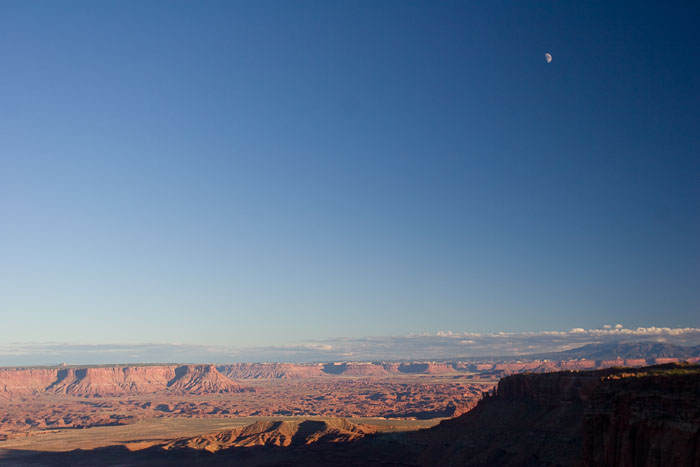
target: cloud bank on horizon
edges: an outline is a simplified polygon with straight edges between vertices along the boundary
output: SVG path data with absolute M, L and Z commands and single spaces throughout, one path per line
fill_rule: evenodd
M 233 347 L 178 344 L 139 344 L 135 345 L 113 344 L 16 343 L 0 344 L 0 366 L 75 364 L 79 365 L 121 363 L 189 363 L 202 362 L 221 363 L 244 362 L 326 362 L 331 361 L 428 360 L 453 359 L 474 357 L 523 355 L 567 350 L 591 343 L 660 342 L 681 345 L 700 345 L 700 328 L 639 327 L 633 330 L 619 325 L 607 325 L 600 329 L 573 328 L 567 331 L 558 331 L 477 333 L 444 331 L 403 336 L 348 338 L 334 338 L 285 346 L 253 347 L 239 348 Z

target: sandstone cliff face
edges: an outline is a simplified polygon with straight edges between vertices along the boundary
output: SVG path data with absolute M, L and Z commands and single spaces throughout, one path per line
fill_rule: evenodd
M 243 386 L 231 380 L 217 371 L 213 365 L 194 365 L 174 366 L 127 366 L 47 369 L 16 369 L 0 370 L 0 394 L 6 398 L 39 393 L 53 393 L 87 397 L 117 396 L 131 394 L 156 393 L 166 391 L 183 392 L 195 394 L 204 393 L 237 392 L 244 390 Z
M 341 363 L 332 363 L 324 365 L 323 370 L 327 374 L 347 376 L 385 376 L 389 374 L 386 370 L 383 365 L 374 363 L 346 362 Z
M 383 362 L 381 366 L 385 369 L 384 370 L 391 374 L 395 374 L 399 372 L 400 363 L 390 362 Z
M 168 382 L 167 386 L 169 390 L 187 393 L 222 393 L 241 392 L 244 388 L 239 384 L 234 382 L 219 372 L 214 365 L 190 365 L 178 367 L 175 371 L 175 378 Z
M 430 362 L 415 362 L 417 363 L 403 364 L 398 367 L 399 372 L 406 373 L 433 374 L 447 374 L 456 372 L 455 368 L 451 364 Z
M 599 385 L 600 376 L 595 372 L 558 372 L 538 375 L 528 374 L 519 374 L 510 376 L 499 381 L 497 389 L 497 399 L 505 400 L 531 401 L 547 405 L 560 405 L 570 403 L 578 403 L 588 400 L 593 390 Z
M 553 377 L 549 373 L 512 376 L 502 379 L 496 394 L 481 400 L 475 408 L 461 416 L 442 422 L 426 434 L 427 446 L 419 458 L 419 465 L 439 467 L 458 466 L 574 466 L 575 460 L 582 457 L 583 400 L 579 386 L 568 378 Z
M 53 369 L 5 369 L 0 371 L 0 396 L 9 397 L 15 395 L 24 395 L 42 391 L 56 380 L 57 370 Z
M 584 466 L 606 466 L 613 465 L 622 467 L 643 466 L 700 466 L 700 372 L 692 374 L 676 374 L 639 377 L 632 376 L 617 378 L 613 375 L 596 389 L 585 409 L 584 438 Z
M 457 372 L 454 365 L 449 363 L 424 362 L 404 363 L 380 362 L 335 362 L 323 364 L 258 363 L 252 363 L 221 365 L 217 367 L 225 376 L 236 379 L 294 379 L 324 376 L 372 377 L 402 374 L 449 374 Z M 466 367 L 462 367 L 460 371 L 467 371 Z
M 175 378 L 175 367 L 165 366 L 152 366 L 150 367 L 115 367 L 93 368 L 74 368 L 58 370 L 56 377 L 56 381 L 46 388 L 46 392 L 51 392 L 82 396 L 114 396 L 135 393 L 157 392 L 165 389 L 169 381 Z
M 596 361 L 592 360 L 583 359 L 581 360 L 576 360 L 562 361 L 559 365 L 561 370 L 591 370 L 596 368 Z M 643 359 L 639 366 L 646 364 L 646 363 Z
M 323 375 L 321 364 L 310 364 L 306 365 L 302 364 L 280 363 L 243 363 L 239 364 L 220 365 L 216 368 L 226 376 L 233 379 L 297 379 L 314 377 L 318 377 Z
M 355 441 L 375 432 L 374 428 L 363 425 L 351 423 L 344 419 L 326 419 L 322 420 L 288 421 L 259 421 L 247 426 L 190 438 L 182 438 L 165 443 L 159 447 L 166 450 L 173 450 L 186 448 L 214 452 L 235 447 L 276 446 L 285 447 L 293 445 L 309 445 L 321 442 L 326 443 L 338 443 Z
M 646 467 L 665 465 L 688 467 L 700 465 L 700 367 L 671 364 L 637 369 L 619 368 L 582 372 L 566 372 L 509 376 L 500 381 L 495 394 L 482 400 L 473 410 L 459 417 L 443 422 L 428 434 L 430 441 L 420 460 L 422 465 L 447 466 L 453 465 L 476 466 L 496 465 L 529 466 L 533 465 Z

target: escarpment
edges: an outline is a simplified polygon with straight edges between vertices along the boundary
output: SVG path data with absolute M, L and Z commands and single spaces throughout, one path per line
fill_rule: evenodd
M 430 431 L 428 446 L 421 456 L 421 465 L 447 466 L 526 465 L 605 466 L 640 467 L 666 465 L 688 467 L 700 465 L 700 366 L 685 364 L 668 364 L 639 368 L 614 368 L 596 371 L 514 375 L 502 379 L 493 395 L 485 396 L 471 412 L 442 423 Z
M 52 369 L 5 369 L 0 371 L 0 396 L 19 395 L 24 395 L 42 391 L 56 382 L 58 370 Z
M 213 365 L 155 365 L 151 366 L 114 366 L 102 367 L 39 369 L 0 369 L 0 396 L 9 397 L 42 393 L 52 393 L 88 397 L 97 397 L 166 392 L 176 392 L 194 394 L 240 392 L 247 389 L 219 372 Z
M 221 365 L 216 368 L 229 378 L 238 379 L 297 379 L 323 376 L 323 368 L 322 364 L 304 364 L 282 363 L 238 363 L 236 364 Z
M 585 408 L 583 439 L 584 464 L 592 466 L 614 465 L 619 466 L 700 466 L 700 372 L 682 366 L 676 367 L 670 366 L 668 371 L 651 371 L 647 374 L 610 374 L 593 393 Z
M 243 386 L 231 380 L 219 372 L 214 365 L 189 365 L 175 369 L 175 378 L 168 382 L 168 389 L 172 391 L 180 391 L 186 393 L 219 393 L 240 392 L 243 390 Z
M 163 444 L 158 447 L 166 450 L 189 449 L 213 452 L 238 447 L 273 446 L 284 447 L 295 445 L 310 445 L 321 442 L 326 443 L 345 443 L 358 440 L 377 431 L 373 427 L 353 423 L 341 418 L 331 418 L 322 420 L 270 421 L 259 421 L 247 426 L 189 438 L 180 438 Z

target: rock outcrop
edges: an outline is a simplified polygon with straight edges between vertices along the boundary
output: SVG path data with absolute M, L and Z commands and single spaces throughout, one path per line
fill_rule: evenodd
M 323 368 L 322 364 L 306 364 L 280 363 L 241 363 L 216 366 L 217 369 L 226 376 L 233 379 L 298 379 L 314 377 L 318 377 L 323 375 Z
M 456 372 L 454 366 L 448 363 L 428 362 L 413 362 L 415 363 L 402 364 L 398 367 L 398 371 L 403 373 L 422 374 L 447 374 Z
M 240 392 L 246 388 L 223 375 L 212 365 L 155 365 L 151 366 L 112 366 L 79 368 L 29 369 L 0 369 L 0 396 L 9 397 L 43 393 L 53 393 L 87 397 L 99 397 L 166 392 L 167 391 L 194 394 Z
M 0 396 L 20 395 L 24 395 L 42 391 L 56 382 L 58 369 L 2 369 L 0 372 Z
M 330 363 L 323 366 L 323 372 L 331 375 L 354 376 L 384 376 L 389 375 L 389 373 L 382 364 L 373 363 L 371 362 L 340 362 L 336 363 Z
M 147 367 L 107 367 L 85 368 L 71 368 L 58 370 L 55 381 L 44 390 L 48 392 L 59 393 L 80 396 L 115 396 L 127 394 L 133 394 L 155 392 L 166 390 L 168 382 L 176 378 L 176 367 L 164 366 L 149 366 Z
M 420 464 L 438 466 L 535 465 L 640 467 L 666 465 L 688 467 L 700 465 L 700 367 L 686 364 L 669 364 L 642 368 L 615 368 L 597 371 L 514 375 L 500 380 L 495 394 L 486 397 L 471 411 L 459 417 L 445 421 L 426 434 L 429 439 L 428 446 L 421 456 Z
M 652 370 L 647 373 L 615 373 L 608 376 L 593 392 L 586 406 L 583 433 L 584 464 L 588 466 L 689 466 L 700 466 L 700 371 L 688 371 L 687 367 L 670 367 L 670 371 Z
M 188 365 L 175 369 L 175 378 L 169 382 L 167 386 L 169 390 L 185 393 L 225 393 L 240 392 L 244 389 L 241 385 L 231 380 L 219 372 L 214 365 Z
M 286 447 L 293 445 L 308 445 L 321 442 L 328 443 L 348 442 L 357 440 L 377 431 L 373 427 L 352 423 L 344 419 L 324 419 L 322 420 L 272 421 L 259 421 L 245 427 L 237 428 L 195 437 L 178 439 L 161 445 L 162 449 L 173 450 L 186 448 L 214 452 L 235 447 L 274 446 Z

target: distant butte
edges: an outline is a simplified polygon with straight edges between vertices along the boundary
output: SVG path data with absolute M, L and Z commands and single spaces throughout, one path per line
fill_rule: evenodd
M 280 379 L 296 379 L 326 377 L 389 377 L 399 375 L 448 375 L 471 374 L 475 377 L 497 378 L 524 372 L 542 373 L 563 370 L 590 370 L 620 366 L 637 367 L 650 364 L 700 361 L 700 346 L 688 347 L 659 343 L 628 343 L 624 344 L 591 344 L 563 352 L 504 357 L 476 357 L 438 362 L 430 361 L 398 362 L 342 362 L 305 364 L 285 363 L 240 363 L 220 365 L 141 365 L 78 367 L 61 366 L 50 368 L 0 368 L 0 397 L 44 392 L 90 397 L 169 392 L 196 394 L 228 393 L 252 390 L 233 380 Z
M 0 369 L 0 396 L 8 397 L 41 393 L 53 393 L 89 397 L 97 397 L 168 392 L 199 394 L 239 392 L 251 389 L 233 381 L 219 372 L 214 365 L 155 366 L 118 366 L 75 368 L 37 369 Z

